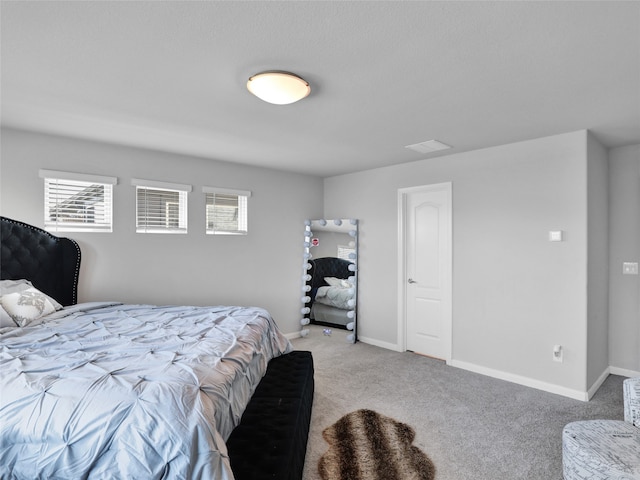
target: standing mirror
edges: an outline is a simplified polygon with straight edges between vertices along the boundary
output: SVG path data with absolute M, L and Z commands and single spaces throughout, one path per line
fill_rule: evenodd
M 345 330 L 347 342 L 354 344 L 357 340 L 357 288 L 358 230 L 358 221 L 354 219 L 305 220 L 302 283 L 301 336 L 306 336 L 311 332 L 307 325 L 319 325 L 324 327 L 323 332 L 329 336 Z

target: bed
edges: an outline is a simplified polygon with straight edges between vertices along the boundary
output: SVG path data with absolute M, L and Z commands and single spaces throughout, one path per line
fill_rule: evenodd
M 289 364 L 300 357 L 289 356 L 292 348 L 267 311 L 258 307 L 218 306 L 214 307 L 126 305 L 115 302 L 76 303 L 81 250 L 73 240 L 57 237 L 27 224 L 2 217 L 1 265 L 3 326 L 0 330 L 0 479 L 64 478 L 235 479 L 226 442 L 244 420 L 243 415 L 249 405 L 260 411 L 264 399 L 251 399 L 257 388 L 266 392 L 266 377 L 278 377 L 278 370 L 270 367 L 271 360 L 288 357 Z M 311 400 L 306 385 L 306 417 L 310 417 L 313 384 L 311 371 Z M 242 452 L 235 452 L 236 463 L 246 463 Z M 303 461 L 309 424 L 304 435 Z M 16 325 L 7 325 L 7 314 Z M 300 447 L 293 454 L 300 458 Z
M 348 325 L 353 322 L 353 314 L 348 313 L 355 311 L 355 289 L 350 279 L 355 274 L 349 269 L 353 267 L 353 263 L 347 260 L 335 257 L 322 257 L 315 259 L 311 259 L 307 262 L 312 266 L 308 271 L 310 278 L 307 283 L 310 288 L 310 300 L 306 306 L 310 309 L 308 316 L 311 322 L 320 325 L 330 326 L 348 329 Z

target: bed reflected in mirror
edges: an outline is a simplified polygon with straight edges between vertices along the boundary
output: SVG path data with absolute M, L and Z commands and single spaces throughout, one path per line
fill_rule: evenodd
M 354 344 L 357 340 L 357 291 L 358 223 L 357 219 L 320 219 L 304 221 L 304 239 L 301 308 L 301 336 L 307 336 L 312 331 L 308 325 L 315 325 L 322 328 L 322 333 L 326 335 L 339 335 L 344 333 L 347 342 Z M 320 329 L 313 329 L 314 333 Z

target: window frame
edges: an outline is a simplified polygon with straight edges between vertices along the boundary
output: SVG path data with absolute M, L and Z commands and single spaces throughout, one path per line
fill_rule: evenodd
M 252 195 L 252 191 L 217 187 L 203 186 L 202 191 L 205 195 L 205 233 L 208 235 L 248 235 L 248 223 L 249 199 Z M 237 198 L 237 218 L 238 228 L 234 230 L 228 229 L 216 229 L 215 226 L 210 227 L 210 215 L 213 214 L 209 211 L 216 208 L 215 199 L 215 195 L 234 196 Z M 214 203 L 209 203 L 210 198 L 214 199 Z
M 113 186 L 119 182 L 117 177 L 42 169 L 41 169 L 38 176 L 44 180 L 43 204 L 44 210 L 44 230 L 55 233 L 73 232 L 80 233 L 113 233 L 113 201 L 114 197 Z M 97 185 L 102 187 L 102 201 L 96 201 L 93 205 L 100 204 L 100 221 L 95 222 L 96 217 L 93 213 L 94 222 L 82 221 L 78 222 L 70 221 L 51 220 L 51 208 L 62 204 L 71 200 L 71 207 L 81 208 L 86 211 L 87 205 L 80 202 L 76 203 L 80 195 Z M 68 190 L 72 192 L 77 188 L 76 193 L 70 193 L 65 199 L 57 198 L 61 191 Z M 59 191 L 54 195 L 52 191 Z
M 131 184 L 136 187 L 136 202 L 135 211 L 136 233 L 181 234 L 188 234 L 188 194 L 193 190 L 191 185 L 132 178 Z M 148 192 L 155 192 L 151 195 L 158 197 L 154 200 L 165 203 L 164 215 L 150 216 L 148 212 L 148 205 L 146 202 L 147 213 L 140 216 L 140 198 L 139 193 L 142 188 L 145 192 L 145 199 Z M 169 211 L 168 204 L 178 204 L 178 227 L 171 226 L 172 220 L 169 216 Z M 170 194 L 178 193 L 178 203 L 173 199 L 161 199 L 162 194 L 157 192 L 167 192 Z M 141 217 L 145 220 L 144 224 L 140 221 Z M 151 227 L 148 223 L 152 223 Z
M 336 253 L 337 258 L 343 259 L 354 263 L 355 253 L 356 255 L 356 250 L 355 246 L 344 245 L 339 243 L 337 246 L 337 255 Z

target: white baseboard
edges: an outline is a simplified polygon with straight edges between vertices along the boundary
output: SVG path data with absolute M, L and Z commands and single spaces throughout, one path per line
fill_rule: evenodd
M 449 365 L 466 370 L 496 378 L 536 389 L 582 401 L 589 401 L 588 392 L 571 389 L 557 385 L 506 372 L 485 367 L 470 363 L 457 360 L 452 360 Z
M 288 333 L 284 334 L 285 337 L 290 340 L 291 340 L 302 337 L 301 336 L 300 331 L 296 331 L 298 332 Z
M 627 369 L 620 368 L 611 366 L 610 368 L 609 366 L 609 373 L 614 375 L 618 375 L 628 377 L 639 377 L 640 375 L 640 371 L 638 371 Z
M 640 376 L 640 372 L 632 370 L 623 369 L 616 367 L 607 367 L 589 389 L 585 392 L 579 390 L 571 389 L 557 385 L 502 371 L 489 368 L 466 362 L 456 360 L 452 360 L 448 365 L 492 377 L 555 394 L 582 401 L 589 401 L 604 382 L 610 374 L 632 377 Z
M 610 373 L 610 367 L 607 367 L 600 376 L 588 390 L 587 393 L 587 401 L 590 400 L 604 382 L 606 380 Z
M 402 351 L 398 345 L 373 339 L 366 337 L 358 336 L 358 340 L 364 343 L 379 347 L 398 352 Z
M 456 360 L 451 360 L 447 365 L 518 384 L 555 394 L 582 401 L 589 401 L 597 391 L 607 378 L 609 374 L 618 375 L 628 377 L 640 377 L 640 371 L 638 371 L 611 366 L 604 370 L 591 387 L 585 392 L 578 390 L 571 389 L 557 385 L 502 371 L 481 366 L 467 362 Z M 359 336 L 358 340 L 364 343 L 398 352 L 402 351 L 398 345 L 366 337 Z M 301 337 L 300 331 L 283 335 L 290 340 Z

